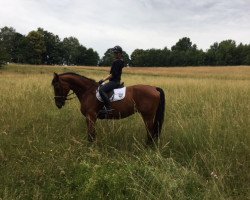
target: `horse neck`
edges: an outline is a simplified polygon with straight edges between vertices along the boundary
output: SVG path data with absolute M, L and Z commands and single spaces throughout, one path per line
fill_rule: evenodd
M 87 91 L 93 87 L 93 89 L 96 89 L 97 86 L 90 80 L 86 79 L 88 78 L 79 77 L 71 75 L 68 75 L 62 78 L 68 83 L 71 90 L 77 95 L 78 99 L 81 99 L 82 95 L 84 95 Z

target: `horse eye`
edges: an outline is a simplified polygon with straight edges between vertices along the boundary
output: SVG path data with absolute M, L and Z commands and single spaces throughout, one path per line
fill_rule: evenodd
M 55 86 L 54 87 L 59 89 L 60 87 L 61 86 L 57 83 L 53 85 Z

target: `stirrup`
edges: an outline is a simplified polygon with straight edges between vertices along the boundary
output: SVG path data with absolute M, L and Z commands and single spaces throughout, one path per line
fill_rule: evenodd
M 99 112 L 103 114 L 112 114 L 112 110 L 113 111 L 115 110 L 111 108 L 106 108 L 106 106 L 103 106 L 103 107 Z

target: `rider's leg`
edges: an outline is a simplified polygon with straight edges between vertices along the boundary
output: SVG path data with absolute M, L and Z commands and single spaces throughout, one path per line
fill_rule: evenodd
M 112 110 L 111 107 L 109 99 L 107 93 L 111 91 L 117 87 L 120 84 L 112 81 L 109 82 L 104 85 L 100 87 L 99 91 L 100 95 L 104 102 L 105 106 L 107 109 L 108 110 Z

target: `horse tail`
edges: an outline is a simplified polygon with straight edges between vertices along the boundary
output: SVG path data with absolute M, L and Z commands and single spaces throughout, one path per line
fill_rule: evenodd
M 160 100 L 156 113 L 154 121 L 154 138 L 158 138 L 160 135 L 162 129 L 163 121 L 164 123 L 165 107 L 165 94 L 163 90 L 161 88 L 157 87 L 156 86 L 156 90 L 160 92 Z

